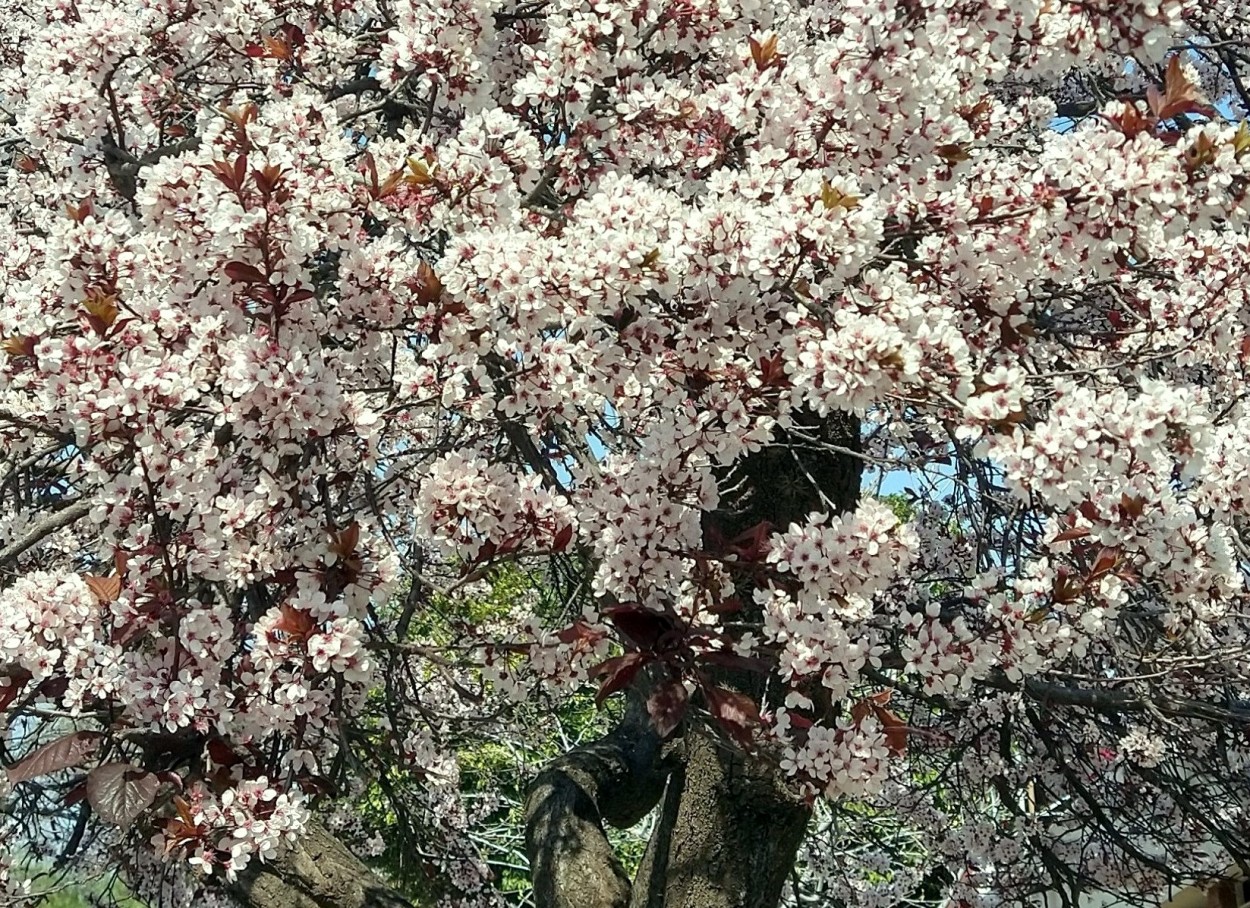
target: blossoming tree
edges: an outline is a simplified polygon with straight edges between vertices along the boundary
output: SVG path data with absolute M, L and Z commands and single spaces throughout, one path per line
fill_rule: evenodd
M 490 809 L 465 798 L 457 755 L 483 741 L 538 741 L 554 729 L 540 713 L 590 689 L 614 718 L 604 737 L 571 742 L 533 778 L 520 819 L 539 908 L 772 908 L 783 899 L 869 906 L 924 901 L 976 906 L 1050 890 L 1072 904 L 1090 890 L 1153 898 L 1173 881 L 1209 879 L 1250 858 L 1250 615 L 1246 584 L 1250 475 L 1250 27 L 1238 0 L 33 0 L 0 16 L 0 451 L 0 680 L 7 845 L 55 839 L 57 866 L 105 861 L 141 889 L 171 878 L 248 906 L 490 905 L 501 897 L 473 827 Z M 389 888 L 360 861 L 363 838 L 382 851 L 399 828 L 412 883 Z M 543 582 L 486 613 L 469 605 L 503 564 Z M 650 841 L 627 871 L 604 830 L 651 815 Z M 0 870 L 13 900 L 29 896 L 16 869 Z M 382 798 L 384 818 L 361 819 L 366 796 Z

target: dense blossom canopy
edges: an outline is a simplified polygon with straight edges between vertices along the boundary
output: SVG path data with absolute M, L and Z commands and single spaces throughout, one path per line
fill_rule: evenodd
M 410 797 L 439 843 L 424 860 L 467 905 L 490 901 L 491 875 L 472 839 L 454 751 L 476 734 L 507 740 L 519 704 L 556 701 L 594 683 L 607 697 L 653 665 L 652 720 L 667 737 L 696 722 L 779 768 L 819 809 L 804 863 L 809 884 L 849 904 L 894 905 L 924 881 L 966 905 L 1056 886 L 1153 893 L 1175 876 L 1214 874 L 1250 852 L 1248 538 L 1250 507 L 1250 136 L 1242 4 L 1176 0 L 37 0 L 0 16 L 0 448 L 8 462 L 0 527 L 0 678 L 13 843 L 87 804 L 104 841 L 217 880 L 272 859 L 304 833 L 318 800 L 359 793 L 381 771 L 353 750 L 368 746 L 421 780 Z M 866 493 L 848 504 L 810 475 L 816 507 L 728 538 L 710 517 L 740 499 L 733 468 L 786 434 L 863 464 Z M 579 573 L 559 601 L 522 597 L 488 616 L 457 610 L 502 563 Z M 725 678 L 756 670 L 770 674 L 763 696 L 748 696 Z M 858 429 L 838 443 L 814 429 L 840 418 Z

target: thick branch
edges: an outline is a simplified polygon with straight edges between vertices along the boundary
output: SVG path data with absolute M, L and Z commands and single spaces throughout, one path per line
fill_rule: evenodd
M 103 155 L 106 167 L 115 188 L 121 196 L 129 201 L 133 201 L 137 188 L 136 180 L 139 172 L 143 167 L 152 166 L 164 158 L 197 149 L 202 141 L 198 136 L 191 136 L 153 150 L 140 157 L 136 157 L 113 141 L 106 141 L 103 147 Z
M 387 886 L 341 842 L 320 824 L 313 824 L 295 846 L 266 864 L 254 859 L 236 883 L 229 887 L 231 894 L 246 908 L 419 908 L 427 902 L 414 902 Z
M 707 728 L 689 723 L 685 731 L 685 765 L 669 779 L 670 791 L 634 884 L 631 908 L 776 908 L 806 830 L 811 808 L 792 788 L 778 766 L 766 757 L 747 754 Z M 862 467 L 859 420 L 848 414 L 799 411 L 792 414 L 789 428 L 776 430 L 771 444 L 744 456 L 717 477 L 722 494 L 719 511 L 705 515 L 705 534 L 714 529 L 724 538 L 732 538 L 763 522 L 779 527 L 807 520 L 813 513 L 843 513 L 855 506 L 861 485 Z M 743 692 L 757 702 L 763 702 L 767 681 L 757 674 L 720 667 L 709 674 L 716 684 Z M 738 595 L 743 602 L 752 602 L 756 578 L 748 573 L 738 579 Z M 762 622 L 758 607 L 748 607 L 738 616 L 740 620 Z
M 324 96 L 327 101 L 333 101 L 345 97 L 358 95 L 368 92 L 383 92 L 383 87 L 378 79 L 372 76 L 365 76 L 330 87 L 326 92 Z
M 630 882 L 605 835 L 603 822 L 619 827 L 632 826 L 659 801 L 667 771 L 662 758 L 662 743 L 650 725 L 640 691 L 633 692 L 626 716 L 613 732 L 601 739 L 563 755 L 542 772 L 531 787 L 526 801 L 526 839 L 537 908 L 627 908 L 630 896 Z
M 1100 110 L 1109 101 L 1100 99 L 1066 102 L 1056 104 L 1056 117 L 1075 120 L 1088 116 Z M 1117 99 L 1126 103 L 1133 103 L 1145 100 L 1146 95 L 1142 93 L 1128 93 L 1120 95 Z

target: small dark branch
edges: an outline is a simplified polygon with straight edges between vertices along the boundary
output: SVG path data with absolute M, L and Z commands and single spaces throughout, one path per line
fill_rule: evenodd
M 165 158 L 198 149 L 201 143 L 200 136 L 190 136 L 175 142 L 157 148 L 139 157 L 138 162 L 139 167 L 151 166 Z
M 1225 65 L 1228 74 L 1240 101 L 1245 111 L 1250 112 L 1250 89 L 1242 78 L 1238 68 L 1239 57 L 1231 50 L 1226 49 L 1219 51 L 1220 58 Z
M 545 0 L 534 0 L 534 2 L 521 3 L 515 9 L 496 13 L 494 17 L 496 27 L 505 27 L 521 21 L 537 18 L 541 16 L 547 5 Z
M 421 131 L 422 136 L 428 133 L 431 126 L 436 106 L 439 90 L 439 83 L 435 82 L 431 87 L 426 108 L 425 116 Z
M 368 92 L 382 92 L 382 85 L 375 77 L 367 76 L 333 86 L 324 93 L 325 101 L 333 101 L 345 97 L 359 95 Z
M 90 811 L 88 803 L 84 801 L 80 805 L 73 830 L 61 853 L 54 865 L 56 869 L 62 869 L 77 852 L 81 846 L 87 827 L 90 816 Z
M 0 410 L 0 422 L 69 444 L 74 443 L 75 439 L 73 434 L 58 431 L 9 411 Z
M 563 493 L 568 491 L 560 480 L 549 460 L 543 456 L 523 425 L 514 421 L 501 421 L 504 434 L 525 463 L 543 478 L 548 487 Z
M 1059 103 L 1056 107 L 1056 117 L 1065 119 L 1078 120 L 1097 112 L 1106 103 L 1106 99 L 1094 99 L 1086 101 Z M 1125 94 L 1116 99 L 1129 104 L 1146 99 L 1144 94 Z
M 1102 713 L 1132 713 L 1155 712 L 1169 717 L 1203 720 L 1221 724 L 1250 725 L 1250 710 L 1242 708 L 1233 709 L 1200 700 L 1174 698 L 1164 695 L 1145 697 L 1122 691 L 1107 689 L 1079 688 L 1034 679 L 1024 682 L 1022 693 L 1042 705 L 1053 704 L 1083 708 Z M 1001 677 L 989 679 L 990 686 L 1005 690 L 1019 689 Z
M 514 420 L 501 419 L 500 423 L 504 434 L 524 463 L 541 476 L 548 487 L 562 493 L 567 492 L 549 459 L 541 453 L 523 424 Z M 487 372 L 496 386 L 505 393 L 510 393 L 513 387 L 512 383 L 507 373 L 507 366 L 501 357 L 493 354 L 486 358 Z
M 16 489 L 20 480 L 27 477 L 40 461 L 53 455 L 66 450 L 66 444 L 59 441 L 51 446 L 37 451 L 21 461 L 12 465 L 0 481 L 0 500 L 11 486 Z
M 558 164 L 552 163 L 546 166 L 535 186 L 522 202 L 522 207 L 529 208 L 547 208 L 554 209 L 559 207 L 559 200 L 550 189 L 552 181 L 558 172 Z
M 1072 764 L 1072 760 L 1064 755 L 1057 746 L 1053 732 L 1035 711 L 1029 710 L 1027 715 L 1054 766 L 1089 810 L 1094 822 L 1119 849 L 1144 867 L 1148 867 L 1162 874 L 1166 878 L 1171 878 L 1172 871 L 1168 866 L 1146 853 L 1131 840 L 1108 814 L 1096 794 L 1087 787 Z
M 416 105 L 401 97 L 416 73 L 410 73 L 387 91 L 376 80 L 369 77 L 355 80 L 330 89 L 326 94 L 327 100 L 354 95 L 358 96 L 366 92 L 384 92 L 382 99 L 371 106 L 360 108 L 342 118 L 339 123 L 346 125 L 358 119 L 380 112 L 383 117 L 397 124 L 406 120 L 417 121 L 424 121 L 428 114 L 432 114 L 433 92 L 425 107 Z M 350 86 L 352 91 L 339 91 Z
M 52 513 L 36 524 L 22 537 L 0 551 L 0 567 L 7 567 L 27 551 L 57 531 L 74 523 L 86 516 L 94 504 L 91 500 L 80 499 L 59 510 Z
M 1154 788 L 1164 792 L 1177 803 L 1185 814 L 1202 827 L 1220 844 L 1233 859 L 1244 876 L 1250 871 L 1243 838 L 1235 842 L 1219 820 L 1219 811 L 1209 804 L 1195 803 L 1188 795 L 1195 786 L 1173 776 L 1170 780 L 1158 769 L 1131 764 L 1130 770 Z
M 546 768 L 530 787 L 526 802 L 526 841 L 537 908 L 628 908 L 631 891 L 630 882 L 605 833 L 604 823 L 626 828 L 638 822 L 660 799 L 668 771 L 661 742 L 646 714 L 643 691 L 634 689 L 624 720 L 606 737 L 566 753 Z

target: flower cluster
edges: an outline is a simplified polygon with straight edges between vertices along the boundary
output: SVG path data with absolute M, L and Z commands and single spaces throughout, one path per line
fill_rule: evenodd
M 274 857 L 282 847 L 296 840 L 308 822 L 309 815 L 304 796 L 297 790 L 279 792 L 270 786 L 268 778 L 262 777 L 246 781 L 216 797 L 204 789 L 195 789 L 188 793 L 188 800 L 179 805 L 179 818 L 154 838 L 153 844 L 160 848 L 168 848 L 171 835 L 186 835 L 190 825 L 197 836 L 213 844 L 198 849 L 189 858 L 190 864 L 206 873 L 220 872 L 230 881 L 255 857 L 264 860 Z

